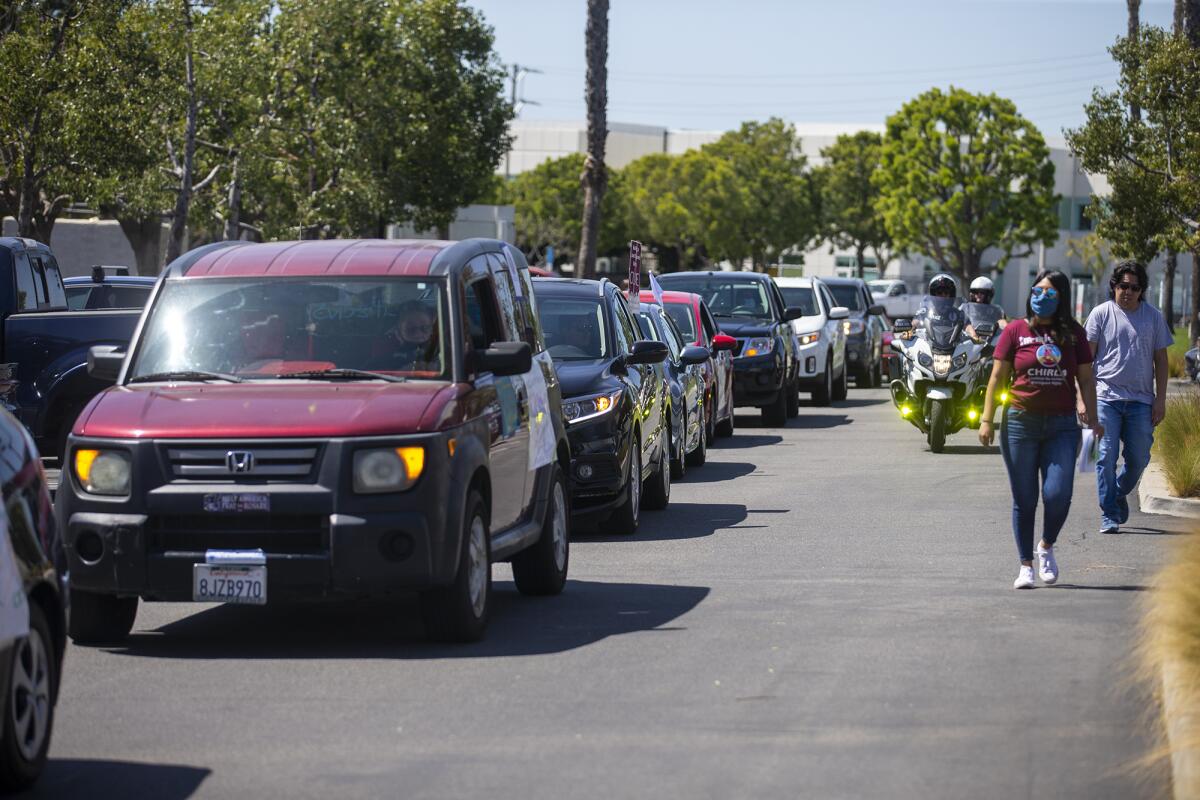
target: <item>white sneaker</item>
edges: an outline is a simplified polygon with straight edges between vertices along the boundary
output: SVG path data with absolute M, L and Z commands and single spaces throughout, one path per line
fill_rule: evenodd
M 1035 583 L 1033 570 L 1032 566 L 1028 566 L 1022 565 L 1018 575 L 1013 584 L 1013 589 L 1029 589 L 1034 588 Z
M 1053 585 L 1058 580 L 1059 574 L 1059 570 L 1054 553 L 1053 546 L 1044 549 L 1040 544 L 1036 550 L 1037 559 L 1039 568 L 1039 576 L 1044 583 L 1048 585 Z

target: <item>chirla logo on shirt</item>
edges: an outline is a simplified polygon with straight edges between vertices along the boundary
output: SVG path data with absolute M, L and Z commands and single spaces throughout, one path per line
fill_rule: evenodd
M 1055 343 L 1041 343 L 1036 352 L 1036 357 L 1039 363 L 1045 367 L 1054 367 L 1058 365 L 1062 357 L 1061 351 Z
M 1035 358 L 1038 366 L 1032 366 L 1025 371 L 1030 383 L 1034 385 L 1051 386 L 1060 386 L 1065 383 L 1068 373 L 1066 369 L 1061 367 L 1062 351 L 1049 335 L 1019 336 L 1019 346 L 1024 347 L 1036 345 Z

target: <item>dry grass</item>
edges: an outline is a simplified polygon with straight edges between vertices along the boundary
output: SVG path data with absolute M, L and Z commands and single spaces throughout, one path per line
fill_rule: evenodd
M 1162 756 L 1190 751 L 1193 758 L 1200 758 L 1200 532 L 1179 536 L 1167 565 L 1158 574 L 1146 603 L 1140 647 L 1142 674 L 1154 691 L 1162 714 L 1162 739 L 1167 742 L 1166 750 L 1156 755 Z M 1186 790 L 1176 785 L 1176 797 Z M 1164 674 L 1171 677 L 1164 684 Z
M 1168 400 L 1166 419 L 1155 430 L 1155 452 L 1172 492 L 1178 497 L 1191 497 L 1200 496 L 1200 394 L 1190 392 Z
M 1191 347 L 1186 326 L 1175 330 L 1173 344 L 1167 348 L 1168 362 L 1168 373 L 1170 377 L 1177 378 L 1186 377 L 1185 360 L 1185 354 Z

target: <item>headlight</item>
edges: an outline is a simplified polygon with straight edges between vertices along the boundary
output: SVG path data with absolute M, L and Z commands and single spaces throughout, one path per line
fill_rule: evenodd
M 933 365 L 933 358 L 926 352 L 920 352 L 918 355 L 918 361 L 920 365 L 927 368 L 931 368 Z
M 76 476 L 83 489 L 90 494 L 107 495 L 126 495 L 130 492 L 131 460 L 126 452 L 89 449 L 77 449 L 75 453 L 74 463 Z
M 353 470 L 354 492 L 362 494 L 406 491 L 418 480 L 423 471 L 425 454 L 423 447 L 417 446 L 395 448 L 382 448 L 357 451 L 354 455 Z
M 844 332 L 849 335 L 853 335 L 863 333 L 865 330 L 865 323 L 859 319 L 848 319 L 844 321 Z
M 747 340 L 741 354 L 744 357 L 751 357 L 765 355 L 772 352 L 774 347 L 774 339 L 765 338 L 751 338 Z
M 960 353 L 954 357 L 953 362 L 953 366 L 955 369 L 959 369 L 963 367 L 967 362 L 967 355 L 964 351 L 964 353 Z
M 950 371 L 952 359 L 950 355 L 933 355 L 933 368 L 936 375 L 945 375 Z
M 574 398 L 563 402 L 562 408 L 565 419 L 570 423 L 578 423 L 598 417 L 607 413 L 615 407 L 621 398 L 622 390 L 584 397 Z
M 811 333 L 807 334 L 799 335 L 799 341 L 802 346 L 813 344 L 818 342 L 820 338 L 820 333 Z

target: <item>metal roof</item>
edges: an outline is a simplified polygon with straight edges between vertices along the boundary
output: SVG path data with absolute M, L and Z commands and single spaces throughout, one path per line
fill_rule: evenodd
M 430 269 L 437 256 L 456 243 L 436 240 L 305 240 L 256 244 L 242 243 L 206 250 L 188 264 L 182 264 L 182 272 L 188 277 L 278 276 L 295 277 L 333 275 L 368 276 L 422 276 L 430 274 Z

